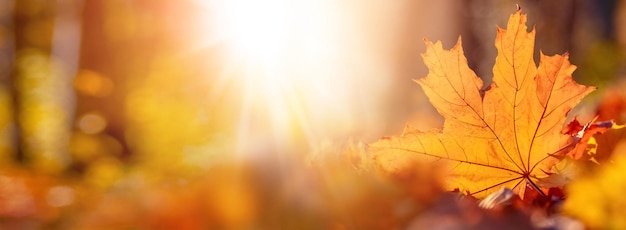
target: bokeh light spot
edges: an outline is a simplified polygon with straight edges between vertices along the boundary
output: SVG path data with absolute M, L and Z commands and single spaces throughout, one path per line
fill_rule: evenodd
M 99 114 L 95 113 L 88 113 L 79 118 L 78 124 L 78 128 L 83 132 L 87 134 L 94 134 L 99 133 L 105 129 L 107 125 L 107 122 L 103 116 Z
M 84 69 L 79 71 L 74 81 L 74 86 L 77 91 L 82 94 L 95 97 L 102 98 L 110 95 L 114 88 L 114 84 L 112 80 L 94 71 Z
M 49 205 L 53 207 L 61 207 L 69 205 L 73 203 L 74 201 L 75 194 L 73 189 L 69 187 L 65 186 L 57 186 L 50 188 L 47 194 L 46 200 Z

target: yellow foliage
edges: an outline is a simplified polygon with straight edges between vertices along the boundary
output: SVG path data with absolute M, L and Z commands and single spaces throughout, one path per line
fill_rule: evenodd
M 626 196 L 623 195 L 626 190 L 626 159 L 626 141 L 622 141 L 615 150 L 613 157 L 612 163 L 603 165 L 597 173 L 575 180 L 567 186 L 567 192 L 568 196 L 563 207 L 565 213 L 580 219 L 588 225 L 588 227 L 599 229 L 626 229 L 626 212 L 623 211 L 626 206 Z

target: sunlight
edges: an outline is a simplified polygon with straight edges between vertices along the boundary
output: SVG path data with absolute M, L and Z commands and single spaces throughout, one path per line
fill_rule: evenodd
M 241 143 L 266 142 L 266 138 L 271 138 L 277 141 L 294 137 L 294 129 L 300 130 L 298 134 L 307 138 L 309 121 L 305 107 L 310 106 L 312 101 L 320 97 L 310 90 L 320 85 L 331 84 L 322 78 L 314 79 L 289 69 L 311 60 L 294 61 L 289 59 L 287 55 L 300 56 L 310 56 L 302 53 L 302 46 L 293 42 L 299 40 L 307 42 L 306 33 L 297 33 L 300 29 L 293 26 L 306 24 L 303 19 L 317 17 L 311 14 L 315 9 L 302 10 L 303 6 L 284 0 L 258 1 L 236 0 L 234 1 L 197 1 L 209 9 L 211 13 L 210 25 L 214 34 L 209 35 L 225 46 L 230 66 L 229 75 L 220 77 L 239 83 L 244 98 L 239 113 L 240 119 L 238 132 Z M 324 43 L 323 39 L 318 39 L 314 44 L 308 43 L 307 49 L 313 49 L 317 52 Z M 328 33 L 321 26 L 308 23 L 308 30 L 320 33 Z M 319 105 L 323 103 L 312 102 Z
M 363 103 L 365 90 L 385 86 L 380 82 L 372 81 L 373 76 L 383 76 L 376 65 L 372 65 L 373 59 L 363 54 L 371 51 L 359 50 L 359 42 L 346 42 L 345 37 L 359 36 L 359 28 L 352 28 L 344 4 L 331 1 L 298 1 L 276 0 L 261 1 L 241 0 L 225 1 L 195 0 L 200 5 L 207 9 L 206 25 L 207 30 L 206 37 L 210 46 L 220 47 L 224 52 L 227 67 L 222 75 L 210 79 L 215 87 L 211 93 L 225 94 L 222 90 L 223 86 L 235 82 L 241 96 L 241 105 L 238 112 L 239 122 L 237 131 L 239 142 L 247 148 L 259 149 L 259 145 L 278 143 L 304 142 L 315 145 L 321 137 L 349 136 L 364 125 L 358 122 L 368 121 L 377 114 L 363 112 L 369 105 Z M 360 69 L 354 69 L 354 63 L 358 63 Z
M 295 122 L 297 114 L 301 114 L 301 101 L 292 99 L 298 97 L 291 89 L 298 87 L 293 83 L 295 77 L 285 70 L 287 50 L 291 48 L 289 42 L 289 21 L 295 20 L 287 14 L 295 9 L 288 1 L 280 0 L 270 1 L 223 1 L 213 5 L 216 14 L 217 30 L 226 44 L 233 67 L 240 69 L 235 76 L 225 76 L 235 81 L 240 81 L 242 86 L 243 100 L 239 116 L 238 139 L 240 143 L 240 151 L 244 152 L 257 151 L 258 145 L 282 141 L 294 135 L 293 130 L 294 126 L 306 126 L 308 121 Z M 303 128 L 306 133 L 308 128 Z
M 252 62 L 258 62 L 277 61 L 281 52 L 285 47 L 287 31 L 287 23 L 289 19 L 286 14 L 287 10 L 286 1 L 278 0 L 270 1 L 223 1 L 216 5 L 217 9 L 216 11 L 219 22 L 218 26 L 218 30 L 224 34 L 224 38 L 230 45 L 231 50 L 236 58 L 242 58 Z

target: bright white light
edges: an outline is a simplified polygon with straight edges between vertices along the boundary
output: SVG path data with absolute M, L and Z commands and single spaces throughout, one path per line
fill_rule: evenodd
M 222 37 L 228 44 L 231 51 L 235 58 L 242 59 L 254 62 L 273 62 L 278 60 L 287 42 L 288 23 L 290 18 L 288 16 L 289 8 L 288 1 L 282 0 L 256 1 L 246 0 L 230 0 L 214 2 L 212 6 L 214 9 L 217 30 L 221 33 Z
M 243 100 L 240 110 L 239 139 L 242 144 L 259 150 L 254 143 L 268 143 L 272 140 L 285 143 L 291 140 L 305 138 L 313 144 L 319 140 L 311 140 L 320 135 L 329 136 L 331 132 L 345 134 L 363 125 L 357 122 L 369 119 L 371 113 L 363 113 L 364 92 L 370 87 L 383 87 L 378 82 L 363 80 L 368 76 L 383 76 L 372 60 L 377 55 L 365 56 L 365 49 L 354 52 L 360 46 L 357 29 L 351 27 L 350 21 L 345 14 L 351 12 L 344 3 L 331 0 L 304 1 L 296 0 L 194 0 L 207 7 L 207 37 L 210 42 L 226 52 L 227 60 L 229 66 L 224 75 L 212 80 L 215 85 L 226 85 L 226 81 L 235 82 L 239 87 Z M 356 40 L 347 42 L 348 37 Z M 220 89 L 212 89 L 213 94 Z

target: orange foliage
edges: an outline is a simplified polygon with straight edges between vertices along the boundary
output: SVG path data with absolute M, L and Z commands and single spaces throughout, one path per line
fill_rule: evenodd
M 446 119 L 442 130 L 424 132 L 407 128 L 402 136 L 382 139 L 370 145 L 375 155 L 375 160 L 384 171 L 393 174 L 406 172 L 415 162 L 434 161 L 449 163 L 449 174 L 445 186 L 448 190 L 457 189 L 477 197 L 483 197 L 504 187 L 513 188 L 522 198 L 528 184 L 539 190 L 537 182 L 553 173 L 552 168 L 576 143 L 576 138 L 560 132 L 560 127 L 565 123 L 566 115 L 586 95 L 595 88 L 578 84 L 570 77 L 576 67 L 569 62 L 567 54 L 550 56 L 541 54 L 539 67 L 535 65 L 533 58 L 535 31 L 527 32 L 526 17 L 519 9 L 509 20 L 506 30 L 498 28 L 495 44 L 498 50 L 494 71 L 493 83 L 483 91 L 483 82 L 468 66 L 461 45 L 461 38 L 451 50 L 444 50 L 440 41 L 434 44 L 426 39 L 427 50 L 423 57 L 429 71 L 428 76 L 417 81 L 439 113 Z

